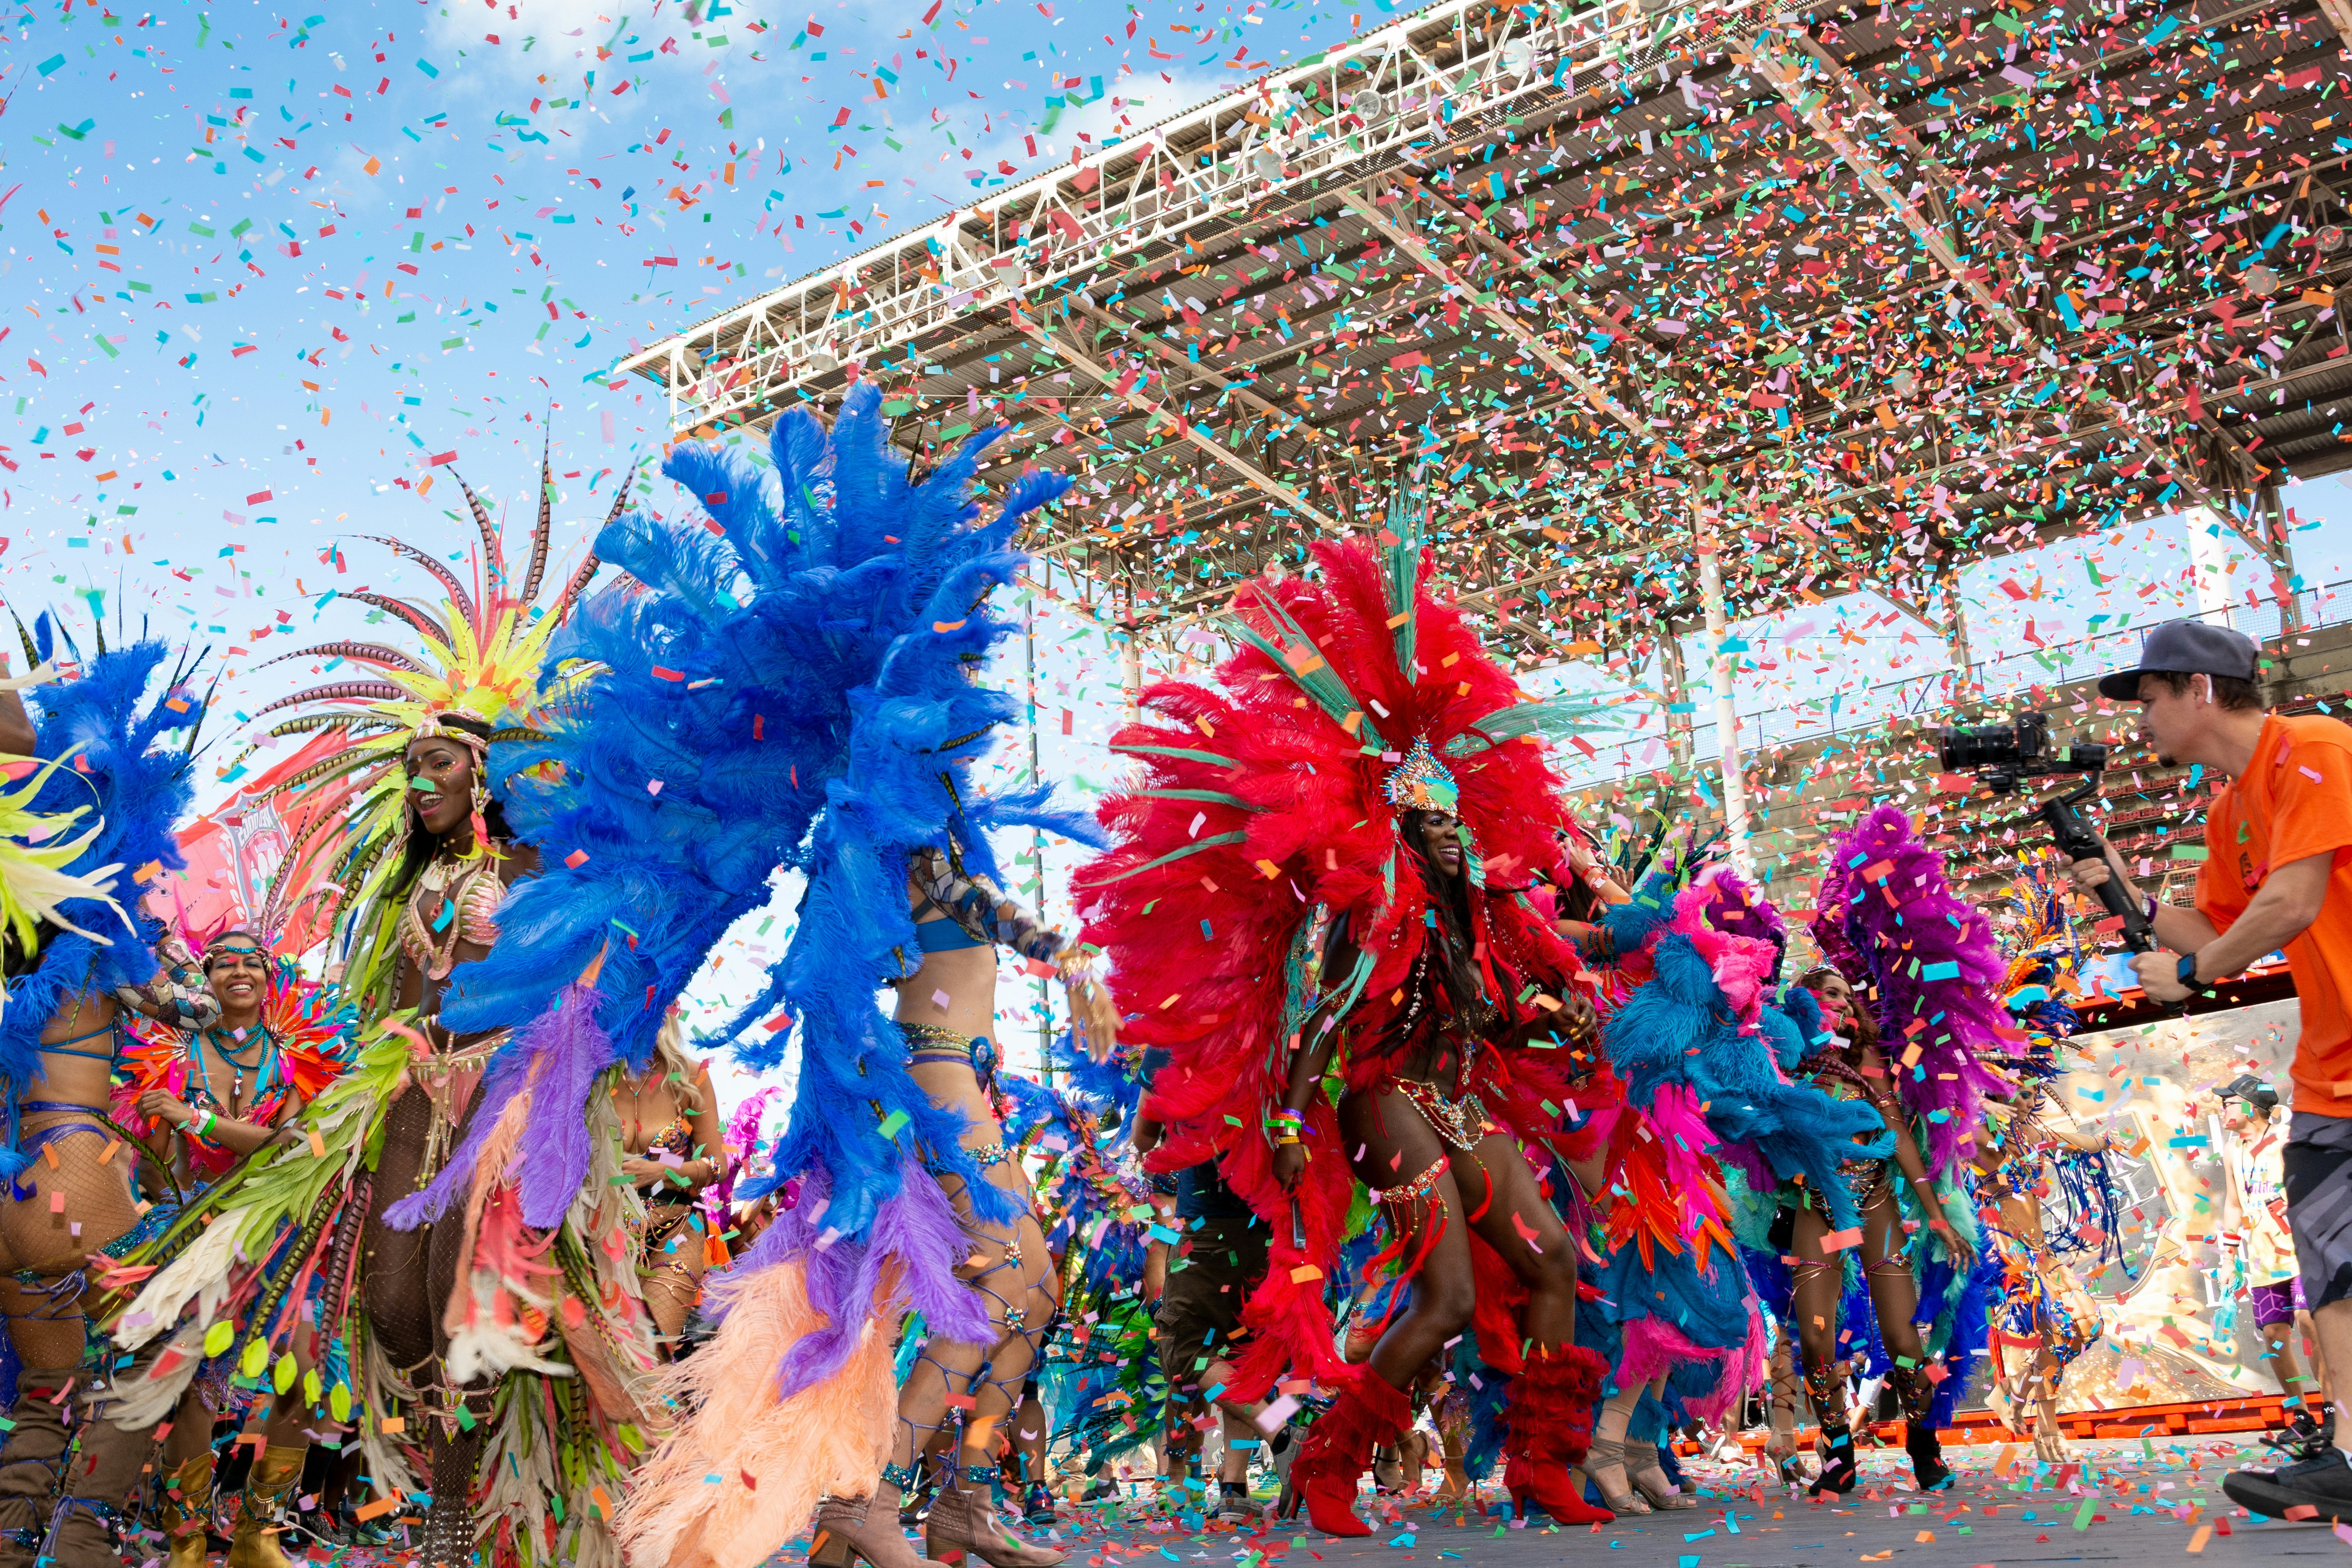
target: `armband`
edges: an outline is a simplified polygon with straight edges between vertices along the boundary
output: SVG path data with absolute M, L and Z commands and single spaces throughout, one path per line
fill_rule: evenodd
M 121 1004 L 151 1017 L 195 1032 L 213 1027 L 222 1016 L 220 1000 L 208 989 L 203 971 L 191 961 L 167 951 L 159 956 L 159 973 L 142 984 L 116 986 L 112 995 Z
M 1026 958 L 1044 963 L 1058 962 L 1068 945 L 1059 931 L 1013 900 L 984 876 L 965 874 L 955 868 L 945 855 L 933 848 L 910 858 L 909 868 L 925 895 L 969 934 L 982 942 L 1008 947 Z

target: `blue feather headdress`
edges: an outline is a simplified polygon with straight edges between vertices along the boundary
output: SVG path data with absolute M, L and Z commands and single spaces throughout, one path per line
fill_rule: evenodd
M 146 983 L 157 973 L 152 943 L 163 934 L 163 923 L 138 908 L 132 879 L 185 867 L 173 831 L 193 799 L 188 749 L 162 743 L 168 734 L 184 730 L 193 740 L 205 704 L 186 688 L 193 668 L 184 661 L 150 695 L 168 650 L 161 641 L 144 640 L 108 651 L 100 641 L 99 652 L 58 681 L 32 689 L 37 756 L 64 763 L 50 772 L 30 805 L 37 815 L 62 818 L 79 809 L 97 818 L 77 856 L 59 868 L 67 875 L 112 880 L 115 897 L 67 899 L 57 910 L 76 928 L 46 930 L 33 967 L 6 982 L 6 1004 L 0 1011 L 0 1073 L 10 1084 L 5 1147 L 0 1147 L 0 1173 L 14 1177 L 25 1165 L 16 1140 L 16 1102 L 41 1071 L 37 1043 L 45 1025 L 66 998 Z M 27 653 L 43 664 L 54 663 L 61 638 L 70 659 L 79 656 L 70 638 L 46 614 L 37 620 Z
M 890 445 L 877 388 L 853 388 L 831 433 L 802 410 L 782 416 L 771 437 L 772 475 L 717 446 L 679 447 L 663 471 L 705 503 L 708 522 L 624 515 L 602 531 L 595 554 L 627 575 L 589 598 L 550 651 L 588 671 L 538 742 L 514 745 L 500 760 L 509 824 L 541 854 L 541 874 L 517 884 L 499 913 L 500 938 L 488 957 L 456 970 L 443 1017 L 456 1030 L 520 1030 L 484 1085 L 486 1097 L 518 1093 L 535 1052 L 579 1059 L 559 1077 L 582 1085 L 602 1062 L 646 1060 L 666 1014 L 731 922 L 768 902 L 778 868 L 807 879 L 795 935 L 760 995 L 723 1029 L 748 1067 L 772 1069 L 800 1044 L 798 1098 L 775 1158 L 776 1180 L 822 1167 L 830 1196 L 824 1224 L 840 1237 L 863 1237 L 919 1145 L 992 1196 L 960 1148 L 961 1115 L 935 1107 L 904 1070 L 904 1043 L 875 998 L 917 949 L 905 887 L 909 853 L 950 843 L 971 868 L 994 875 L 989 831 L 1032 825 L 1091 842 L 1091 823 L 1048 808 L 1045 790 L 982 795 L 971 772 L 1016 700 L 973 679 L 974 668 L 1013 626 L 990 614 L 987 600 L 1023 563 L 1010 541 L 1024 517 L 1066 487 L 1058 474 L 1026 472 L 1007 485 L 1001 511 L 986 521 L 970 494 L 978 456 L 998 432 L 978 435 L 918 483 Z M 568 1095 L 532 1107 L 520 1185 L 526 1219 L 561 1212 L 587 1166 L 583 1119 Z M 602 956 L 593 986 L 562 996 Z

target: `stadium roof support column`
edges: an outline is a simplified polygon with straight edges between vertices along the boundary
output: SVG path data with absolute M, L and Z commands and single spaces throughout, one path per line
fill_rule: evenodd
M 1351 214 L 1409 256 L 1423 269 L 1461 298 L 1465 305 L 1479 313 L 1586 398 L 1598 410 L 1646 443 L 1655 437 L 1644 422 L 1616 399 L 1605 386 L 1584 373 L 1509 313 L 1500 309 L 1437 257 L 1417 235 L 1394 221 L 1356 190 L 1341 190 L 1340 200 Z
M 1705 616 L 1709 654 L 1709 679 L 1714 699 L 1721 794 L 1730 855 L 1743 874 L 1754 875 L 1748 842 L 1749 816 L 1732 679 L 1735 659 L 1727 647 L 1730 635 L 1717 543 L 1712 521 L 1702 510 L 1694 510 L 1701 605 Z
M 1664 620 L 1658 644 L 1661 680 L 1665 699 L 1664 722 L 1670 762 L 1677 771 L 1689 768 L 1693 761 L 1694 718 L 1689 695 L 1686 668 L 1677 629 L 1670 617 Z
M 2281 632 L 2301 629 L 2303 623 L 2299 595 L 2295 590 L 2297 577 L 2284 503 L 2276 482 L 2264 482 L 2258 492 L 2259 516 L 2252 520 L 2265 539 L 2265 555 L 2273 572 L 2273 592 L 2281 611 Z
M 2229 557 L 2219 531 L 2227 525 L 2212 505 L 2202 504 L 2187 509 L 2181 515 L 2191 558 L 2191 609 L 2200 618 L 2226 616 L 2231 602 Z
M 1143 685 L 1139 645 L 1134 614 L 1132 589 L 1128 594 L 1128 607 L 1120 664 L 1124 721 L 1131 725 L 1139 721 Z

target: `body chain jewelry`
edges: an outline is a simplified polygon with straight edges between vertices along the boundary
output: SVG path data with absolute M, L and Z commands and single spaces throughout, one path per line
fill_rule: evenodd
M 1417 1108 L 1444 1142 L 1459 1151 L 1473 1151 L 1485 1133 L 1486 1123 L 1483 1105 L 1474 1092 L 1453 1100 L 1440 1093 L 1434 1086 L 1417 1079 L 1403 1079 L 1397 1080 L 1398 1089 Z

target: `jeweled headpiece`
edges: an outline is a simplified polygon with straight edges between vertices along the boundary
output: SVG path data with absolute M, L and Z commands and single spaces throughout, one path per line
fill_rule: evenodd
M 1430 748 L 1425 738 L 1417 737 L 1402 763 L 1389 773 L 1383 786 L 1384 797 L 1391 807 L 1400 812 L 1414 810 L 1456 814 L 1460 801 L 1454 776 Z
M 470 586 L 439 559 L 402 540 L 365 535 L 431 574 L 446 594 L 438 613 L 404 599 L 359 589 L 344 595 L 385 612 L 417 634 L 413 652 L 383 644 L 345 641 L 320 645 L 269 660 L 328 658 L 365 668 L 369 679 L 346 679 L 269 702 L 259 714 L 305 704 L 322 706 L 269 727 L 268 738 L 335 727 L 351 740 L 349 747 L 285 783 L 287 787 L 315 786 L 349 773 L 362 773 L 347 810 L 327 831 L 346 914 L 362 909 L 405 837 L 409 793 L 404 749 L 417 736 L 441 735 L 462 742 L 481 760 L 488 742 L 451 720 L 467 719 L 491 734 L 529 734 L 530 719 L 551 697 L 543 668 L 548 643 L 599 565 L 592 552 L 547 607 L 535 605 L 548 563 L 553 491 L 551 467 L 543 454 L 537 519 L 519 585 L 510 573 L 501 531 L 476 493 L 458 479 L 481 540 Z M 625 480 L 616 488 L 612 514 L 617 516 L 627 494 Z M 482 840 L 478 800 L 476 840 Z

